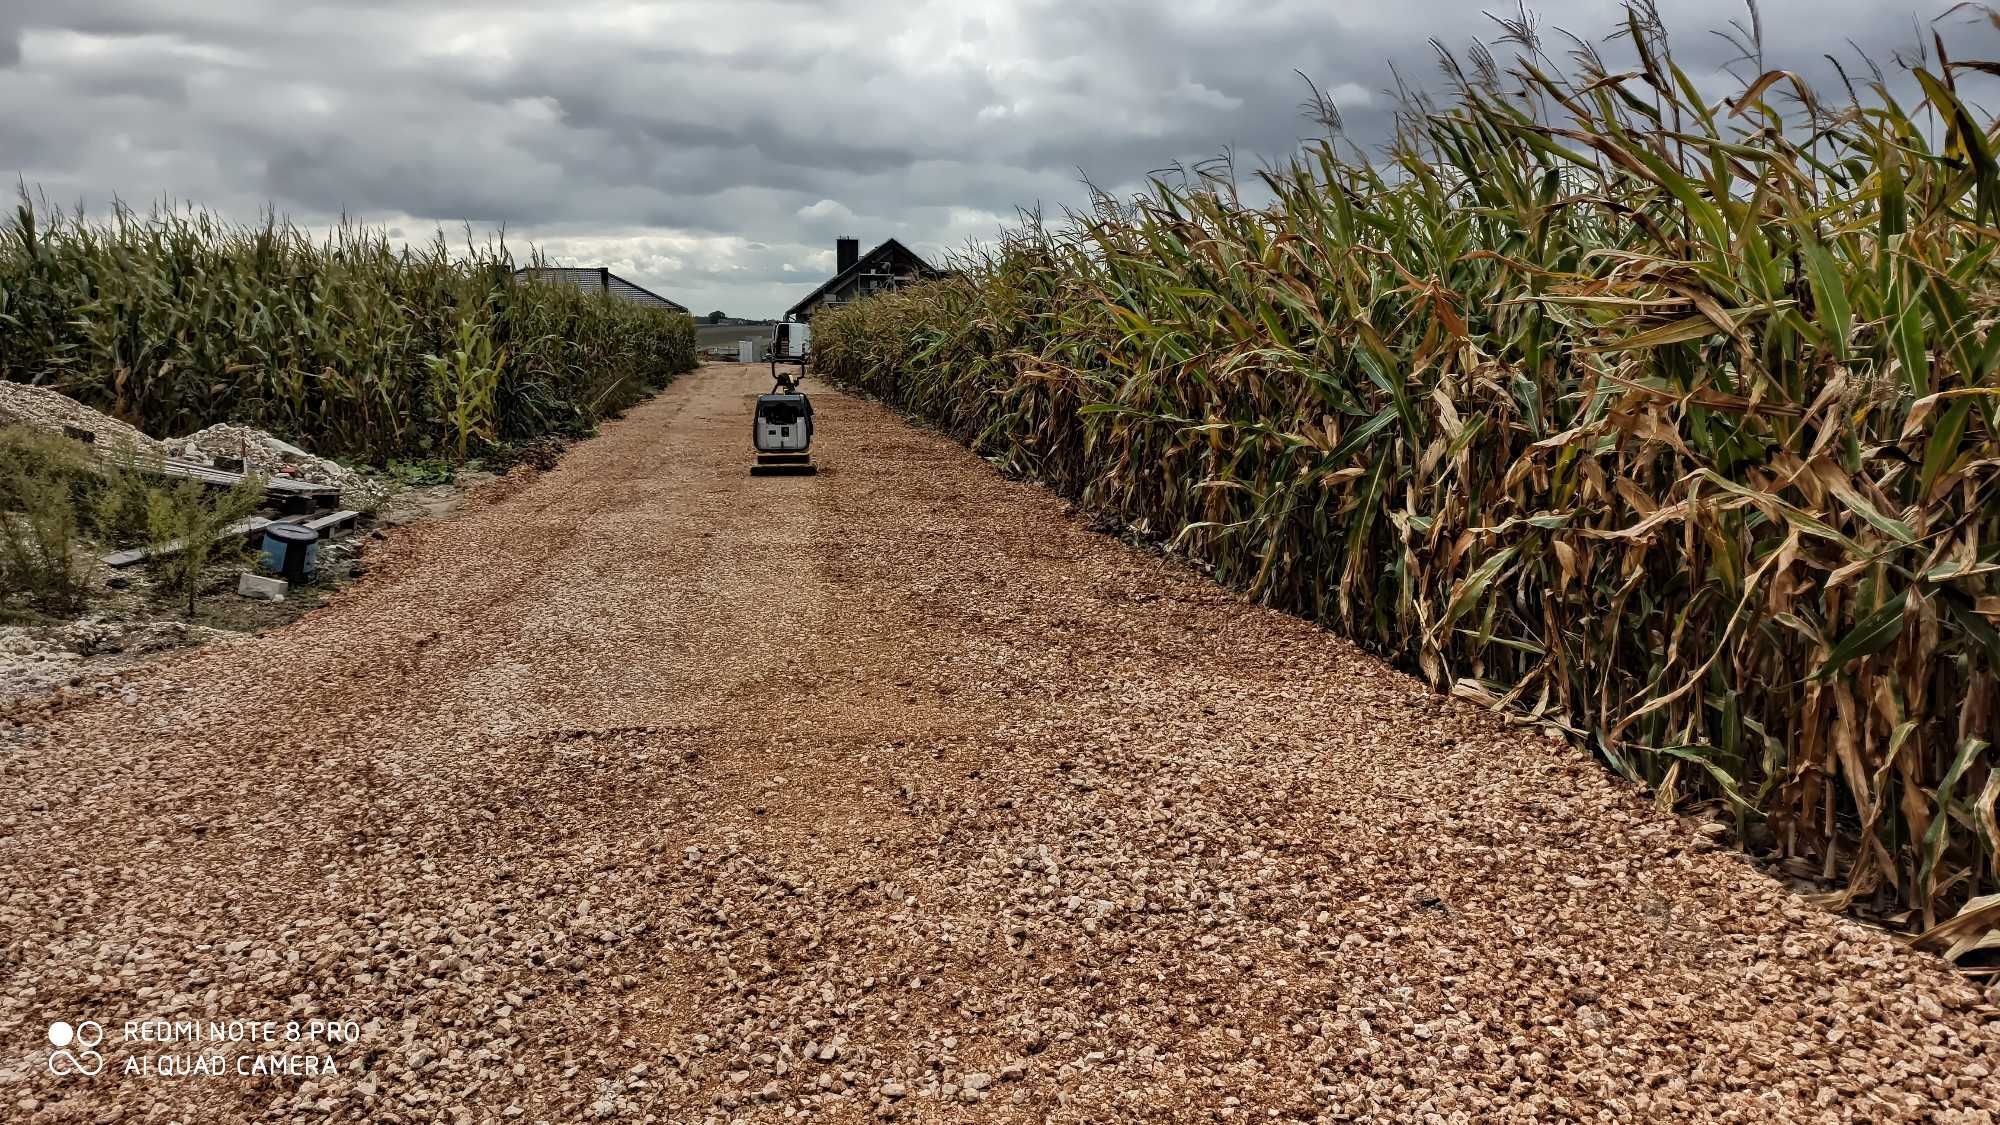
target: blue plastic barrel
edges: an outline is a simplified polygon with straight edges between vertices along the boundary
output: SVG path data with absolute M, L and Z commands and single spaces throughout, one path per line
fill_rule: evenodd
M 301 525 L 280 522 L 266 525 L 262 542 L 262 554 L 267 568 L 289 580 L 301 579 L 314 572 L 317 562 L 319 532 Z

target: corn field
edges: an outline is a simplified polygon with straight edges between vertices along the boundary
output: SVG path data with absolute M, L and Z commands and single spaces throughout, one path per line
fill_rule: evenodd
M 1726 802 L 1751 845 L 1808 864 L 1842 889 L 1823 898 L 1925 925 L 2000 887 L 2000 753 L 1993 747 L 2000 652 L 2000 332 L 2000 184 L 1995 123 L 1970 108 L 1958 81 L 1994 65 L 1937 59 L 1848 87 L 1837 105 L 1785 72 L 1765 72 L 1719 104 L 1704 99 L 1646 8 L 1626 18 L 1633 68 L 1615 73 L 1587 46 L 1560 62 L 1523 34 L 1515 63 L 1443 55 L 1451 95 L 1410 104 L 1386 159 L 1345 156 L 1335 108 L 1317 103 L 1330 135 L 1265 173 L 1254 205 L 1227 172 L 1156 178 L 1147 193 L 1048 225 L 1035 216 L 950 278 L 828 311 L 814 323 L 823 372 L 935 423 L 1019 473 L 1158 535 L 1258 600 L 1308 616 L 1414 669 L 1435 687 L 1567 733 L 1660 799 Z
M 346 222 L 320 240 L 280 220 L 238 227 L 200 210 L 117 211 L 102 223 L 36 207 L 24 197 L 12 221 L 0 229 L 0 378 L 49 386 L 159 436 L 184 434 L 221 421 L 243 422 L 304 443 L 319 453 L 380 462 L 393 458 L 464 459 L 481 449 L 551 433 L 577 434 L 695 365 L 690 318 L 622 303 L 555 284 L 516 279 L 504 243 L 453 251 L 441 234 L 427 246 L 400 249 L 385 232 Z

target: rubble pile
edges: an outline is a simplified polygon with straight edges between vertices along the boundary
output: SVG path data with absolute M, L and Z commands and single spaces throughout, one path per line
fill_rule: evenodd
M 19 425 L 50 433 L 62 433 L 66 425 L 95 434 L 95 445 L 106 451 L 125 451 L 144 456 L 160 456 L 160 443 L 132 426 L 86 406 L 50 388 L 0 380 L 0 425 Z
M 0 381 L 0 425 L 20 424 L 43 432 L 62 433 L 66 425 L 95 434 L 94 446 L 105 453 L 174 458 L 209 466 L 224 458 L 241 458 L 244 471 L 340 487 L 344 507 L 371 512 L 388 494 L 387 486 L 248 425 L 221 423 L 180 438 L 156 440 L 132 426 L 46 387 Z
M 244 471 L 340 487 L 343 505 L 358 510 L 373 510 L 386 495 L 388 489 L 366 477 L 255 428 L 235 423 L 220 423 L 187 436 L 162 443 L 168 456 L 212 465 L 218 458 L 241 458 Z

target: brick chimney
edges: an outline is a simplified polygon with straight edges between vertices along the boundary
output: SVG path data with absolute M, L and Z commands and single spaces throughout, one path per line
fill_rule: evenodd
M 836 240 L 836 275 L 842 274 L 855 265 L 859 256 L 859 244 L 856 238 L 843 236 Z

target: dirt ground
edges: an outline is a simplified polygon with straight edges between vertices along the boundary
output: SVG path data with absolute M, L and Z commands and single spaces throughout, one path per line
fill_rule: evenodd
M 372 553 L 368 577 L 294 625 L 160 669 L 48 720 L 47 736 L 0 754 L 0 1118 L 15 1121 L 781 1121 L 1716 1120 L 1991 1121 L 2000 1106 L 2000 999 L 1882 933 L 1818 911 L 1566 747 L 1506 728 L 1297 620 L 1247 605 L 1179 566 L 1086 531 L 1056 500 L 875 406 L 818 388 L 820 477 L 749 478 L 747 408 L 765 370 L 720 365 L 683 380 L 539 476 L 501 482 L 455 519 L 403 528 Z

